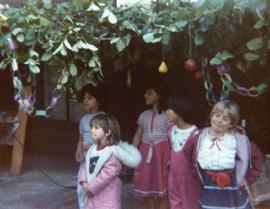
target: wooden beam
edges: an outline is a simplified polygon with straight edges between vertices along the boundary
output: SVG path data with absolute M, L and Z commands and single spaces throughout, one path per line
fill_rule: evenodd
M 27 122 L 27 118 L 28 118 L 27 114 L 19 109 L 18 110 L 19 126 L 17 130 L 16 129 L 15 137 L 13 145 L 13 149 L 11 162 L 10 173 L 13 175 L 20 175 L 22 171 L 23 159 L 24 147 L 26 132 Z M 30 86 L 25 86 L 24 89 L 24 95 L 27 96 L 31 95 L 32 89 L 32 87 Z

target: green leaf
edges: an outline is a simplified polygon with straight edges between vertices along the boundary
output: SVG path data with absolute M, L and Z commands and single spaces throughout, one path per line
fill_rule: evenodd
M 18 34 L 23 32 L 23 29 L 21 28 L 15 28 L 12 32 L 12 34 L 16 36 Z
M 170 43 L 171 38 L 171 34 L 169 32 L 165 32 L 162 37 L 162 44 L 167 45 L 171 44 Z
M 261 94 L 263 93 L 268 89 L 268 85 L 264 83 L 263 83 L 259 85 L 258 85 L 256 89 L 257 89 L 258 93 Z
M 257 21 L 257 23 L 253 26 L 255 29 L 259 29 L 263 27 L 265 23 L 265 20 L 259 19 L 261 20 Z
M 255 38 L 249 41 L 248 41 L 246 45 L 249 50 L 257 50 L 261 48 L 263 43 L 263 40 L 260 36 L 259 38 Z
M 97 51 L 98 49 L 95 45 L 87 43 L 86 44 L 87 48 L 92 51 Z
M 234 55 L 233 55 L 229 52 L 226 50 L 224 50 L 220 53 L 217 53 L 220 55 L 218 55 L 220 59 L 221 57 L 221 60 L 226 61 L 226 60 L 234 57 Z
M 24 40 L 24 35 L 25 34 L 21 33 L 15 37 L 17 38 L 16 39 L 20 42 L 22 42 L 20 43 L 24 42 L 25 38 Z
M 53 54 L 51 52 L 47 52 L 43 54 L 41 58 L 41 61 L 45 62 L 49 60 L 52 56 Z
M 96 65 L 95 59 L 92 57 L 92 59 L 88 62 L 88 66 L 91 68 L 95 67 Z
M 75 77 L 77 74 L 77 69 L 76 65 L 72 62 L 70 65 L 69 71 L 72 77 Z
M 86 11 L 98 11 L 101 9 L 93 2 L 92 1 L 90 5 Z
M 64 47 L 63 43 L 63 41 L 53 53 L 53 55 L 55 55 Z
M 52 6 L 51 0 L 43 0 L 44 4 L 44 8 L 49 10 L 50 8 L 51 10 Z
M 210 64 L 213 65 L 219 65 L 224 61 L 222 60 L 221 59 L 217 57 L 214 57 L 210 60 Z
M 39 54 L 37 52 L 32 49 L 29 51 L 30 58 L 31 56 L 32 58 L 35 57 L 39 57 Z
M 139 30 L 138 26 L 135 24 L 127 20 L 123 21 L 122 25 L 127 29 L 131 30 L 137 33 Z
M 66 38 L 64 41 L 64 45 L 71 51 L 75 51 L 76 52 L 74 49 L 68 41 Z
M 45 26 L 45 27 L 49 25 L 51 22 L 47 19 L 43 17 L 40 17 L 40 24 L 41 26 Z
M 101 20 L 102 20 L 108 17 L 110 13 L 110 10 L 107 8 L 105 8 L 101 16 Z
M 29 67 L 32 73 L 33 72 L 35 74 L 41 73 L 40 72 L 40 68 L 36 65 L 29 65 Z
M 196 34 L 195 39 L 195 45 L 198 46 L 202 45 L 204 43 L 204 39 L 203 38 L 200 34 Z
M 248 61 L 254 61 L 258 59 L 259 59 L 259 55 L 258 55 L 254 53 L 249 52 L 244 54 L 244 59 Z
M 184 20 L 180 20 L 175 23 L 175 24 L 178 29 L 180 29 L 184 28 L 187 24 L 188 22 Z
M 80 90 L 83 86 L 84 85 L 84 81 L 83 76 L 78 76 L 80 77 L 76 77 L 75 80 L 74 85 L 76 90 Z
M 240 61 L 238 61 L 236 67 L 237 65 L 237 67 L 240 71 L 245 72 L 245 69 L 243 63 Z
M 13 86 L 20 91 L 22 91 L 23 90 L 23 86 L 21 80 L 17 79 L 13 79 Z
M 116 38 L 112 38 L 112 41 L 111 39 L 110 44 L 113 44 L 119 41 L 120 39 L 120 37 L 114 37 Z
M 5 69 L 6 68 L 8 63 L 4 60 L 3 59 L 0 63 L 0 69 Z
M 143 36 L 144 41 L 147 43 L 156 43 L 161 41 L 162 39 L 162 38 L 161 34 L 156 34 L 158 33 L 150 32 L 152 33 L 148 33 Z
M 111 11 L 108 16 L 108 19 L 111 24 L 116 24 L 117 22 L 117 18 Z
M 67 51 L 65 47 L 64 48 L 64 44 L 60 51 L 61 55 L 66 56 L 67 55 Z
M 152 32 L 153 33 L 148 33 L 143 35 L 143 40 L 147 43 L 151 43 L 154 39 L 154 33 Z
M 68 75 L 66 74 L 65 73 L 61 79 L 61 82 L 59 82 L 63 85 L 67 83 L 68 81 Z
M 123 51 L 129 44 L 131 39 L 131 37 L 129 33 L 128 35 L 127 35 L 124 37 L 120 38 L 120 40 L 116 43 L 116 47 L 119 52 Z

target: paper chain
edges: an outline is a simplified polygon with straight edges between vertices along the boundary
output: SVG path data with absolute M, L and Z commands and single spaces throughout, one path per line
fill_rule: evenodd
M 48 106 L 43 110 L 39 110 L 35 109 L 34 105 L 36 101 L 36 97 L 35 95 L 36 91 L 34 90 L 30 96 L 25 95 L 23 88 L 23 85 L 21 80 L 21 76 L 18 68 L 18 64 L 13 52 L 14 52 L 15 48 L 14 44 L 11 38 L 8 38 L 8 46 L 11 53 L 10 59 L 12 74 L 13 85 L 16 92 L 15 97 L 14 95 L 14 100 L 18 102 L 19 106 L 20 109 L 24 111 L 27 115 L 32 116 L 42 116 L 49 117 L 53 112 L 61 95 L 63 86 L 61 83 L 62 77 L 65 76 L 65 72 L 63 72 L 58 81 L 58 83 L 55 89 L 53 90 L 51 100 Z
M 217 70 L 219 75 L 222 82 L 222 88 L 219 100 L 223 100 L 229 97 L 229 96 L 231 92 L 235 92 L 241 95 L 246 96 L 255 97 L 259 96 L 267 91 L 270 87 L 270 79 L 268 82 L 262 83 L 257 86 L 253 86 L 249 88 L 244 87 L 233 81 L 230 75 L 231 70 L 229 64 L 225 63 L 218 66 Z M 213 85 L 211 82 L 210 75 L 207 64 L 207 60 L 202 60 L 202 70 L 204 81 L 204 85 L 206 92 L 205 96 L 209 104 L 210 105 L 214 105 L 217 101 L 213 91 Z

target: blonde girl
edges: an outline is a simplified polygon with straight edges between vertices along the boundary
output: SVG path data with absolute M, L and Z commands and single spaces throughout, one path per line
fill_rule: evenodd
M 192 165 L 197 171 L 200 179 L 203 185 L 203 189 L 200 197 L 199 204 L 202 209 L 223 208 L 236 208 L 251 209 L 252 207 L 251 201 L 246 190 L 243 187 L 247 182 L 250 183 L 250 179 L 248 179 L 248 174 L 251 170 L 255 174 L 254 169 L 258 169 L 260 167 L 258 166 L 249 169 L 251 159 L 250 145 L 247 136 L 242 133 L 237 125 L 239 121 L 239 107 L 235 102 L 228 100 L 217 102 L 210 114 L 210 126 L 194 134 L 187 143 L 184 149 L 185 155 L 191 159 Z M 260 174 L 257 171 L 257 176 Z M 253 164 L 257 162 L 251 162 Z

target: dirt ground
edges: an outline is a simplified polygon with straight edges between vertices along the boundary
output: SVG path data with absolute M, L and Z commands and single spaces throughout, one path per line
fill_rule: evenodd
M 49 155 L 43 154 L 41 155 L 27 155 L 24 160 L 23 173 L 19 176 L 13 176 L 9 174 L 8 167 L 2 165 L 0 168 L 0 209 L 77 209 L 76 189 L 75 191 L 76 182 L 77 164 L 71 156 L 61 155 Z M 131 183 L 125 179 L 123 190 L 123 209 L 142 209 L 142 201 L 133 196 L 132 187 Z

